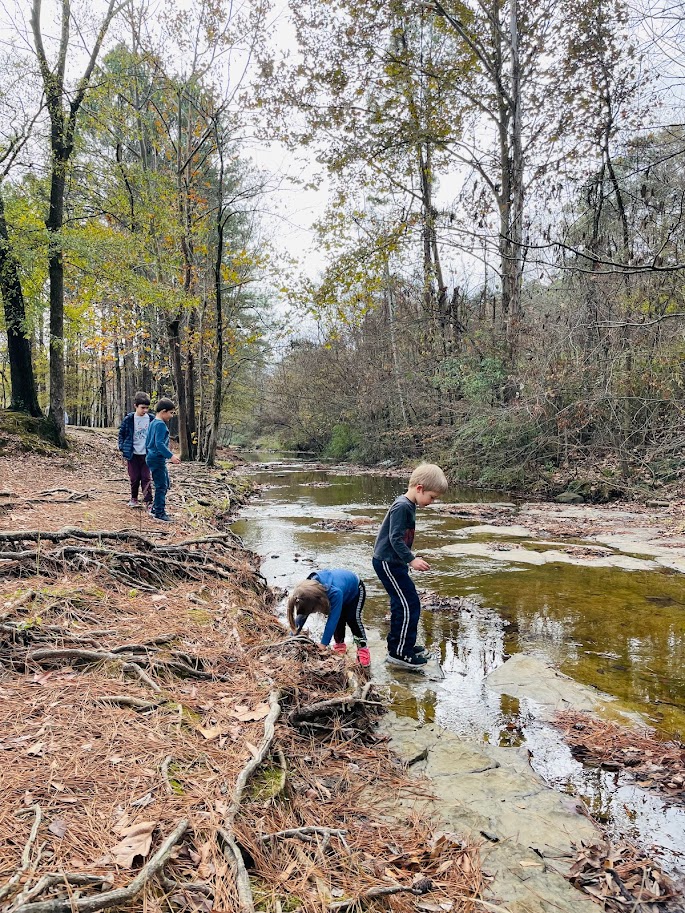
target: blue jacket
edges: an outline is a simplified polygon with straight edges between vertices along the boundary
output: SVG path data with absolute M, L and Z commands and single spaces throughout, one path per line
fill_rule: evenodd
M 321 640 L 322 645 L 328 645 L 339 622 L 343 606 L 358 599 L 360 583 L 359 577 L 351 571 L 340 569 L 318 571 L 310 576 L 310 579 L 315 579 L 325 587 L 330 604 L 330 609 L 327 622 Z
M 146 461 L 148 465 L 155 463 L 163 462 L 171 458 L 174 455 L 170 448 L 170 434 L 168 426 L 163 420 L 155 418 L 150 424 L 147 435 L 146 442 Z
M 131 460 L 133 456 L 134 417 L 135 413 L 130 411 L 123 420 L 120 426 L 118 436 L 118 448 L 127 460 Z M 146 413 L 150 423 L 154 420 L 152 415 Z

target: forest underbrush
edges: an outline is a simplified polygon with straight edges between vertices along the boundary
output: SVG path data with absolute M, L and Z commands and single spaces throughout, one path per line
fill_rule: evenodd
M 362 671 L 306 639 L 291 638 L 275 614 L 275 598 L 258 571 L 259 561 L 228 528 L 229 518 L 253 487 L 224 466 L 214 470 L 186 464 L 173 468 L 169 504 L 176 522 L 164 525 L 126 506 L 129 485 L 111 433 L 71 430 L 68 451 L 28 449 L 25 434 L 4 432 L 0 466 L 0 908 L 5 913 L 61 913 L 107 909 L 267 911 L 377 909 L 469 911 L 482 909 L 478 848 L 414 812 L 391 813 L 396 798 L 422 800 L 427 784 L 410 776 L 373 727 L 385 704 Z

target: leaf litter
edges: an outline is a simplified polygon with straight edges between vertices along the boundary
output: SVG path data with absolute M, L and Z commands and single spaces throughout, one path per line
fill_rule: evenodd
M 244 870 L 252 908 L 263 910 L 388 909 L 402 913 L 418 908 L 472 913 L 484 888 L 476 845 L 436 831 L 436 825 L 415 813 L 404 819 L 387 813 L 397 795 L 422 797 L 427 786 L 409 775 L 373 727 L 382 707 L 369 682 L 355 678 L 345 660 L 289 636 L 273 614 L 275 601 L 258 572 L 259 561 L 213 518 L 161 528 L 148 519 L 125 508 L 126 484 L 107 435 L 84 435 L 78 450 L 63 460 L 32 455 L 31 466 L 10 464 L 12 490 L 29 495 L 31 480 L 39 474 L 43 485 L 88 491 L 97 497 L 26 507 L 26 530 L 84 530 L 68 540 L 48 542 L 45 549 L 69 548 L 64 561 L 35 559 L 6 559 L 0 566 L 0 791 L 0 906 L 4 913 L 93 909 L 240 911 L 247 909 Z M 88 551 L 100 530 L 133 534 L 113 541 L 116 561 Z M 182 549 L 201 549 L 190 576 L 183 573 Z M 166 573 L 159 547 L 173 546 L 177 573 Z M 37 551 L 36 539 L 16 537 L 16 552 Z M 146 588 L 130 583 L 138 568 L 151 568 Z M 117 472 L 123 480 L 103 490 L 102 479 Z M 171 490 L 179 506 L 181 484 Z

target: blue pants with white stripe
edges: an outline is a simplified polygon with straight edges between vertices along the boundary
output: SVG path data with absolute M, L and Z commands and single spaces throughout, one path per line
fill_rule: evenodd
M 387 638 L 388 652 L 392 655 L 402 657 L 411 655 L 416 642 L 418 622 L 420 614 L 420 601 L 414 584 L 410 577 L 407 565 L 378 560 L 374 558 L 372 563 L 375 571 L 390 598 L 390 611 L 391 615 L 390 630 Z

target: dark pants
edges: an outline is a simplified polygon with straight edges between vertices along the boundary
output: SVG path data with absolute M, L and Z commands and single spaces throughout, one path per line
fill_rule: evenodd
M 169 479 L 166 461 L 155 461 L 148 464 L 154 483 L 154 501 L 152 507 L 152 513 L 156 516 L 160 517 L 166 515 L 166 495 L 169 488 Z
M 376 573 L 390 597 L 390 610 L 391 614 L 390 631 L 387 638 L 388 652 L 392 655 L 402 657 L 411 656 L 416 642 L 418 622 L 420 614 L 420 601 L 414 584 L 409 575 L 407 565 L 378 560 L 374 558 L 372 563 Z
M 128 473 L 131 485 L 131 497 L 134 501 L 138 499 L 139 488 L 142 486 L 142 492 L 145 503 L 151 504 L 153 499 L 152 492 L 152 480 L 150 470 L 146 463 L 146 459 L 145 455 L 133 454 L 131 459 L 127 461 Z
M 343 604 L 339 621 L 334 632 L 334 642 L 343 643 L 345 639 L 345 628 L 349 627 L 353 635 L 356 646 L 364 648 L 367 644 L 366 634 L 361 618 L 366 596 L 365 584 L 361 580 L 359 590 L 356 597 Z

